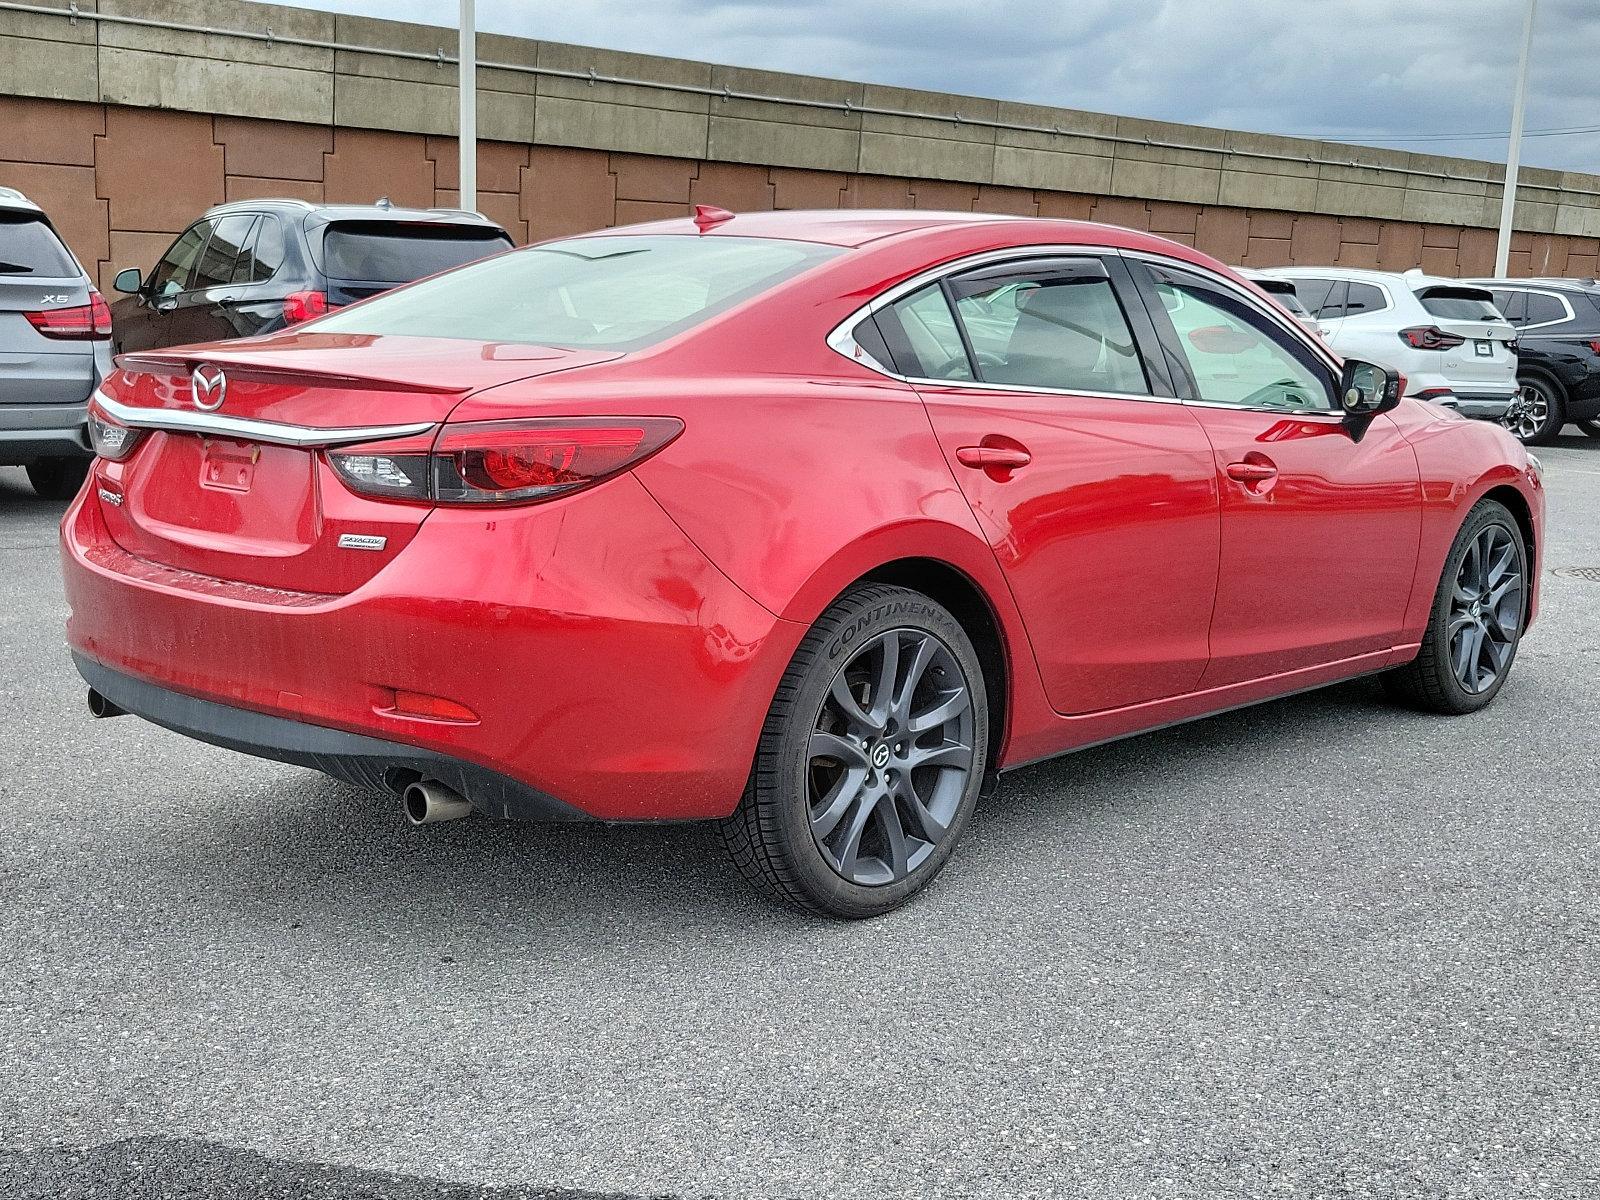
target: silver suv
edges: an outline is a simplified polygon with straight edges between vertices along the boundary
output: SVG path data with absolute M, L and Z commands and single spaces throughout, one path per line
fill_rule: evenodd
M 77 493 L 93 455 L 87 438 L 85 412 L 89 396 L 111 368 L 111 310 L 40 208 L 14 189 L 0 187 L 0 465 L 25 466 L 32 486 L 43 498 L 66 499 Z

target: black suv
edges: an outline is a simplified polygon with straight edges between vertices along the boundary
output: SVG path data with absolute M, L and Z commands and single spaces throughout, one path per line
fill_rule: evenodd
M 1600 284 L 1593 279 L 1491 279 L 1470 281 L 1490 289 L 1500 311 L 1517 330 L 1519 397 L 1501 422 L 1524 444 L 1543 444 L 1553 439 L 1567 422 L 1577 424 L 1588 436 L 1600 438 Z
M 431 274 L 510 248 L 513 241 L 503 228 L 479 214 L 457 210 L 396 208 L 383 199 L 372 205 L 316 205 L 292 198 L 232 202 L 212 208 L 178 236 L 146 278 L 136 267 L 118 273 L 113 287 L 127 296 L 112 304 L 113 336 L 118 353 L 264 334 Z

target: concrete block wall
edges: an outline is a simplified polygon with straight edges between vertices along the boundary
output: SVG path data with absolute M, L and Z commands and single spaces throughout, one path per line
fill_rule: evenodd
M 1242 266 L 1336 263 L 1470 275 L 1490 272 L 1500 199 L 1497 164 L 1354 147 L 484 35 L 480 71 L 480 206 L 521 241 L 688 212 L 694 202 L 740 209 L 816 207 L 925 207 L 1087 218 L 1152 230 Z M 208 27 L 205 32 L 68 17 L 65 0 L 34 0 L 45 12 L 0 11 L 0 183 L 19 187 L 48 207 L 79 255 L 105 281 L 124 265 L 148 266 L 178 230 L 211 202 L 261 195 L 436 205 L 456 204 L 455 69 L 436 57 L 454 49 L 450 30 L 233 0 L 80 0 L 80 11 Z M 1529 169 L 1518 204 L 1512 273 L 1592 275 L 1600 268 L 1600 177 Z M 723 90 L 851 107 L 822 108 L 721 94 Z M 368 48 L 357 50 L 285 43 L 287 37 Z M 217 30 L 273 31 L 272 42 Z

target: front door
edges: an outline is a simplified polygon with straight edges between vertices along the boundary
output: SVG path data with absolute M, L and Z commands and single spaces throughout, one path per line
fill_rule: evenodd
M 1174 399 L 1162 366 L 1146 363 L 1130 327 L 1129 310 L 1147 332 L 1150 324 L 1119 260 L 1089 256 L 1016 262 L 970 271 L 907 296 L 877 315 L 890 352 L 924 398 L 943 451 L 1007 578 L 1027 629 L 1049 701 L 1062 714 L 1088 713 L 1178 695 L 1195 688 L 1207 663 L 1207 632 L 1217 576 L 1217 493 L 1210 448 L 1195 414 Z
M 1416 568 L 1421 526 L 1420 471 L 1413 451 L 1387 416 L 1376 418 L 1357 442 L 1335 408 L 1336 379 L 1330 365 L 1297 332 L 1224 286 L 1175 267 L 1133 264 L 1190 406 L 1211 443 L 1221 501 L 1220 566 L 1204 688 L 1268 677 L 1388 649 L 1398 643 Z

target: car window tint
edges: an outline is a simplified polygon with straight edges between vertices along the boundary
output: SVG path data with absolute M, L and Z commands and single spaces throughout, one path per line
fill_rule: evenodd
M 409 282 L 495 254 L 512 246 L 510 240 L 501 230 L 476 226 L 409 225 L 392 222 L 343 222 L 330 226 L 323 238 L 322 251 L 326 274 L 333 280 L 393 284 Z
M 1537 324 L 1560 321 L 1566 319 L 1566 311 L 1560 300 L 1556 297 L 1545 293 L 1529 292 L 1526 297 L 1525 324 Z
M 1490 294 L 1476 289 L 1438 287 L 1425 290 L 1417 295 L 1428 314 L 1446 320 L 1460 319 L 1471 320 L 1499 319 L 1499 315 L 1494 306 Z
M 150 278 L 149 291 L 157 296 L 170 296 L 187 289 L 193 269 L 210 231 L 210 222 L 202 221 L 186 230 L 173 244 L 158 263 Z
M 1316 278 L 1294 277 L 1293 281 L 1297 296 L 1307 312 L 1314 315 L 1318 314 L 1333 288 L 1336 281 L 1328 279 Z
M 1349 287 L 1348 283 L 1342 280 L 1334 280 L 1328 295 L 1318 313 L 1319 319 L 1339 319 L 1347 315 L 1345 302 Z
M 974 374 L 954 319 L 941 287 L 937 284 L 931 284 L 897 301 L 887 309 L 881 326 L 902 372 L 918 378 L 974 381 Z
M 189 285 L 190 289 L 202 289 L 232 283 L 242 247 L 246 244 L 256 218 L 253 214 L 231 214 L 213 222 L 211 235 L 196 262 Z
M 977 372 L 983 381 L 1017 386 L 1146 395 L 1150 390 L 1133 336 L 1110 281 L 1096 263 L 1084 274 L 1057 274 L 1049 269 L 1010 278 L 989 279 L 958 290 L 957 310 L 977 361 Z
M 251 224 L 237 255 L 231 279 L 233 283 L 249 282 L 252 276 L 254 247 L 257 235 L 264 218 L 256 215 L 251 220 Z
M 285 254 L 285 242 L 282 224 L 276 216 L 268 214 L 261 217 L 254 234 L 249 265 L 250 272 L 248 278 L 250 282 L 262 282 L 270 280 L 281 267 Z
M 1357 282 L 1350 282 L 1344 300 L 1344 316 L 1353 316 L 1363 313 L 1379 311 L 1387 307 L 1387 299 L 1382 289 L 1373 285 Z
M 51 278 L 77 277 L 78 270 L 63 244 L 45 221 L 30 214 L 0 212 L 0 277 L 37 276 Z
M 569 239 L 500 255 L 317 319 L 318 331 L 460 339 L 567 347 L 630 350 L 656 344 L 846 251 L 817 243 L 725 235 L 710 237 L 621 235 Z
M 1211 285 L 1165 269 L 1155 269 L 1156 291 L 1171 321 L 1199 400 L 1250 408 L 1330 411 L 1335 408 L 1331 372 L 1289 334 L 1241 300 Z

